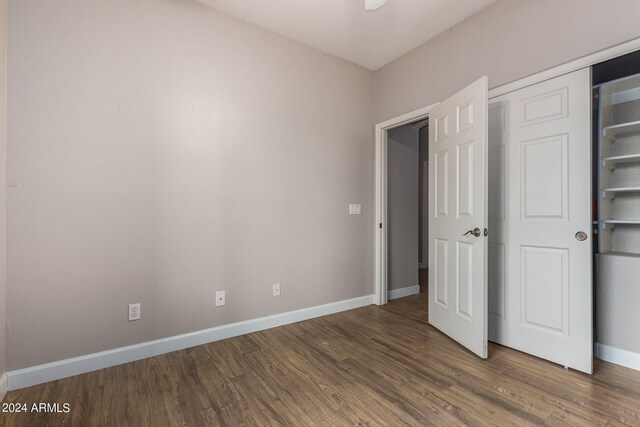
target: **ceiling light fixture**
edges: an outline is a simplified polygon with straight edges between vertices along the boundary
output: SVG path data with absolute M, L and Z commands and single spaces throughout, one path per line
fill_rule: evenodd
M 388 0 L 366 0 L 364 1 L 365 5 L 365 11 L 375 11 L 379 9 L 385 5 L 387 1 Z

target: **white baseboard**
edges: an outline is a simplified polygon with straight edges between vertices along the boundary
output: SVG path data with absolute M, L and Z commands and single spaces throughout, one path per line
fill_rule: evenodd
M 0 401 L 2 401 L 6 395 L 6 394 L 8 390 L 8 378 L 7 373 L 3 373 L 0 377 Z
M 397 289 L 389 290 L 387 293 L 387 300 L 391 300 L 417 294 L 421 291 L 419 285 L 411 286 Z
M 595 357 L 602 360 L 610 362 L 640 371 L 640 354 L 598 343 L 595 343 Z
M 133 345 L 86 355 L 7 372 L 8 382 L 8 390 L 14 390 L 63 378 L 134 361 L 245 334 L 259 331 L 369 305 L 374 304 L 374 294 L 360 297 L 292 311 L 226 325 Z

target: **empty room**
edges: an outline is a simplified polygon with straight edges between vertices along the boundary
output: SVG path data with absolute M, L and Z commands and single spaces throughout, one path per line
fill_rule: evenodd
M 639 426 L 640 419 L 640 1 L 627 0 L 0 0 L 0 426 L 183 426 L 516 425 Z

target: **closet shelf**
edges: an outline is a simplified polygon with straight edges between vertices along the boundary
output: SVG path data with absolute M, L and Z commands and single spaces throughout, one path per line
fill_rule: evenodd
M 611 251 L 609 252 L 603 252 L 598 254 L 598 256 L 617 256 L 633 258 L 640 259 L 640 254 L 635 253 L 631 252 L 623 252 Z
M 602 198 L 611 197 L 617 193 L 633 193 L 640 192 L 640 187 L 615 187 L 613 188 L 603 188 L 602 191 Z
M 601 221 L 602 225 L 602 229 L 615 228 L 616 225 L 640 225 L 640 220 L 626 220 L 610 219 L 606 219 L 608 220 L 603 220 Z
M 633 121 L 635 122 L 630 122 L 614 125 L 603 127 L 602 132 L 602 136 L 610 138 L 615 138 L 620 135 L 628 134 L 633 133 L 640 133 L 640 121 Z
M 628 155 L 624 155 L 604 157 L 602 159 L 602 166 L 604 167 L 608 164 L 612 165 L 613 164 L 623 163 L 636 162 L 640 162 L 640 154 L 630 154 Z

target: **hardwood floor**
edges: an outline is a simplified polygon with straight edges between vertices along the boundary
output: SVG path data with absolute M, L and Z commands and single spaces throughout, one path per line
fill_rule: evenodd
M 428 269 L 419 269 L 419 282 L 420 290 L 419 294 L 392 300 L 387 303 L 384 308 L 395 311 L 404 315 L 426 323 L 428 320 L 428 296 L 427 292 L 428 286 Z
M 507 348 L 491 344 L 489 360 L 481 360 L 423 322 L 375 305 L 230 339 L 24 389 L 10 392 L 3 402 L 70 404 L 70 413 L 0 413 L 0 426 L 124 426 L 287 425 L 296 426 L 319 425 L 333 426 L 352 425 L 479 425 L 640 426 L 640 372 L 596 360 L 594 376 L 578 373 Z
M 400 314 L 422 322 L 427 323 L 428 319 L 428 309 L 427 292 L 421 292 L 418 294 L 392 300 L 387 303 L 383 308 L 394 311 Z

